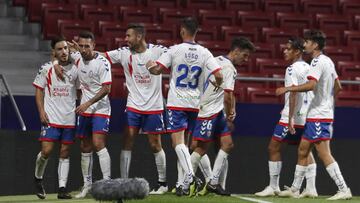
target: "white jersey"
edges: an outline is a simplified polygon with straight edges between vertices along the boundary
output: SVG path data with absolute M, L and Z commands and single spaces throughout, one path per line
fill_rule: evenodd
M 223 82 L 218 91 L 214 91 L 215 86 L 208 80 L 214 81 L 215 80 L 214 76 L 210 73 L 207 74 L 209 79 L 205 82 L 204 93 L 200 99 L 200 108 L 199 112 L 198 117 L 203 118 L 208 118 L 218 114 L 218 113 L 224 109 L 224 91 L 233 92 L 237 73 L 236 69 L 230 60 L 225 56 L 219 56 L 215 59 L 221 67 L 221 72 L 223 76 Z
M 161 55 L 161 56 L 156 62 L 160 65 L 166 68 L 171 68 L 170 88 L 168 93 L 167 106 L 168 109 L 177 110 L 198 111 L 200 98 L 206 78 L 205 77 L 205 69 L 212 73 L 220 69 L 220 67 L 209 50 L 202 46 L 195 43 L 184 42 L 180 44 L 170 47 L 168 51 Z
M 306 62 L 302 61 L 298 61 L 287 67 L 285 75 L 285 87 L 301 85 L 307 83 L 307 77 L 310 67 Z M 306 117 L 311 101 L 313 98 L 313 91 L 307 92 L 296 92 L 296 105 L 294 111 L 294 125 L 301 126 L 305 126 Z M 289 120 L 289 100 L 290 94 L 289 92 L 285 94 L 285 104 L 283 109 L 281 113 L 281 117 L 279 122 L 287 125 Z
M 51 62 L 48 62 L 41 67 L 33 83 L 34 87 L 44 90 L 44 109 L 49 119 L 49 126 L 61 128 L 75 128 L 75 113 L 76 101 L 77 93 L 76 95 L 77 77 L 77 67 L 72 63 L 64 67 L 64 81 L 58 79 L 55 72 Z
M 311 65 L 310 71 L 308 75 L 308 80 L 316 80 L 317 84 L 314 90 L 314 98 L 310 104 L 309 111 L 307 117 L 307 121 L 315 121 L 332 122 L 334 117 L 334 88 L 335 80 L 338 78 L 333 61 L 328 57 L 322 54 L 312 60 Z
M 166 48 L 160 45 L 147 44 L 149 45 L 145 52 L 141 53 L 132 52 L 128 47 L 124 47 L 111 51 L 105 53 L 107 57 L 111 63 L 120 63 L 124 69 L 126 80 L 126 85 L 129 92 L 127 100 L 127 110 L 145 114 L 154 113 L 161 113 L 163 110 L 162 81 L 162 75 L 154 75 L 149 72 L 145 65 L 150 60 L 154 61 L 158 59 L 163 52 L 166 51 Z
M 93 59 L 89 61 L 84 61 L 79 52 L 72 55 L 76 62 L 79 68 L 78 73 L 80 84 L 80 88 L 82 92 L 81 103 L 82 104 L 88 101 L 94 97 L 101 89 L 103 85 L 110 84 L 112 83 L 111 74 L 111 66 L 108 60 L 104 57 L 96 53 Z M 100 116 L 108 118 L 110 117 L 111 111 L 110 103 L 108 95 L 107 95 L 95 103 L 90 106 L 82 115 L 85 116 Z

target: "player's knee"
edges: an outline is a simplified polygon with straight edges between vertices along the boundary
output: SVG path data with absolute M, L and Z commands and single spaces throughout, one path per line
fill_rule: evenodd
M 221 146 L 222 150 L 226 151 L 224 152 L 229 152 L 233 149 L 234 145 L 233 142 L 225 142 L 227 143 L 223 143 Z
M 48 158 L 50 155 L 52 151 L 52 148 L 51 147 L 47 147 L 42 149 L 41 153 L 44 158 Z
M 151 148 L 154 153 L 161 151 L 162 148 L 161 143 L 157 142 L 151 142 L 150 145 Z
M 307 148 L 303 147 L 300 146 L 298 149 L 298 154 L 299 158 L 303 159 L 307 159 L 308 155 L 309 155 L 308 150 Z

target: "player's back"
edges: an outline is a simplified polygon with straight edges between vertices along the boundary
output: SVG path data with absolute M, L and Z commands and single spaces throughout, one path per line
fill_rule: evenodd
M 167 67 L 171 66 L 171 74 L 170 87 L 167 106 L 174 107 L 193 108 L 198 109 L 200 96 L 205 80 L 205 69 L 207 69 L 211 72 L 213 72 L 220 68 L 210 51 L 201 45 L 194 43 L 184 42 L 184 43 L 173 46 L 169 48 L 168 53 L 162 55 L 158 61 L 162 64 Z

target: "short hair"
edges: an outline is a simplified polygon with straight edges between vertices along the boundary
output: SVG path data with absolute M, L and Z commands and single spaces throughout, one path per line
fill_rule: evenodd
M 146 34 L 144 25 L 139 23 L 129 23 L 127 27 L 127 31 L 129 29 L 133 29 L 137 34 L 141 34 L 141 35 L 145 36 L 145 34 Z
M 295 49 L 300 51 L 301 52 L 305 51 L 304 50 L 304 40 L 302 38 L 293 36 L 289 38 L 288 42 L 291 46 L 292 49 Z
M 242 49 L 240 50 L 247 49 L 252 52 L 254 52 L 256 50 L 254 45 L 251 41 L 244 37 L 237 37 L 233 38 L 233 39 L 231 43 L 230 51 L 232 51 L 236 49 L 237 48 Z
M 304 33 L 304 39 L 306 40 L 310 40 L 317 43 L 320 50 L 323 50 L 324 47 L 326 42 L 324 41 L 326 41 L 326 37 L 324 33 L 319 30 L 309 30 Z
M 90 40 L 95 41 L 95 37 L 93 33 L 89 31 L 81 31 L 79 34 L 79 38 L 92 39 Z
M 55 47 L 57 43 L 62 41 L 66 41 L 65 37 L 61 35 L 59 36 L 55 36 L 51 41 L 51 48 L 54 49 L 55 49 Z
M 189 34 L 193 36 L 196 35 L 197 32 L 199 27 L 198 21 L 195 18 L 191 17 L 186 17 L 181 20 L 181 27 L 185 28 L 188 32 Z

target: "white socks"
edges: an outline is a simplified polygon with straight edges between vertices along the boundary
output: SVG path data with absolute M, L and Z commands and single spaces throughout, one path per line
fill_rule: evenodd
M 192 181 L 193 178 L 192 177 L 194 174 L 193 169 L 191 163 L 191 158 L 188 150 L 185 144 L 179 144 L 175 147 L 175 151 L 177 155 L 178 159 L 182 169 L 183 169 L 185 173 L 184 176 L 185 176 L 184 181 L 184 187 L 187 188 Z
M 42 179 L 43 177 L 44 172 L 48 161 L 48 158 L 45 158 L 41 156 L 41 152 L 39 152 L 37 156 L 35 170 L 35 177 L 39 179 Z
M 88 153 L 81 153 L 81 166 L 83 177 L 84 182 L 84 186 L 90 186 L 92 183 L 92 175 L 93 161 L 92 152 Z
M 226 159 L 226 161 L 224 165 L 223 170 L 219 178 L 219 184 L 223 187 L 221 188 L 226 189 L 226 182 L 228 171 L 228 159 Z
M 99 158 L 100 167 L 103 175 L 103 179 L 110 179 L 111 177 L 111 160 L 109 154 L 107 150 L 107 148 L 104 148 L 97 152 L 97 154 Z
M 166 182 L 166 157 L 165 153 L 162 148 L 160 152 L 154 153 L 155 161 L 158 173 L 158 181 L 161 182 Z
M 120 160 L 120 166 L 121 178 L 128 178 L 129 176 L 129 171 L 131 160 L 131 151 L 127 150 L 123 150 L 121 151 Z
M 62 187 L 66 187 L 67 182 L 68 178 L 69 169 L 70 163 L 69 158 L 64 159 L 62 158 L 59 159 L 58 170 L 58 176 L 59 188 Z
M 337 163 L 338 162 L 333 162 L 335 163 L 329 164 L 326 168 L 326 169 L 330 176 L 334 181 L 338 187 L 340 191 L 346 191 L 347 189 L 348 188 L 342 175 L 339 167 Z
M 316 171 L 317 167 L 316 163 L 313 163 L 308 165 L 305 173 L 306 181 L 306 190 L 311 191 L 315 191 L 316 193 L 316 183 L 315 185 L 316 179 Z
M 305 174 L 307 167 L 307 166 L 296 165 L 295 173 L 294 175 L 294 179 L 292 184 L 291 189 L 293 192 L 298 191 L 300 190 Z
M 279 190 L 279 184 L 280 174 L 282 166 L 282 162 L 280 161 L 269 161 L 268 163 L 269 167 L 269 171 L 270 181 L 269 185 L 275 190 Z
M 182 185 L 183 185 L 184 177 L 184 172 L 182 168 L 181 167 L 179 160 L 177 158 L 177 166 L 178 176 L 176 184 L 176 187 L 178 187 Z
M 207 154 L 203 155 L 200 161 L 199 167 L 204 177 L 206 182 L 209 182 L 211 177 L 212 172 L 211 165 L 209 158 Z M 220 180 L 221 178 L 223 176 L 220 176 Z M 194 173 L 196 173 L 195 170 Z
M 200 163 L 200 161 L 202 158 L 200 154 L 194 151 L 193 153 L 192 151 L 191 158 L 191 163 L 193 168 L 194 174 L 195 174 Z
M 222 172 L 227 161 L 228 153 L 220 149 L 215 160 L 212 174 L 210 182 L 210 184 L 215 185 L 219 183 L 219 179 L 220 175 Z

